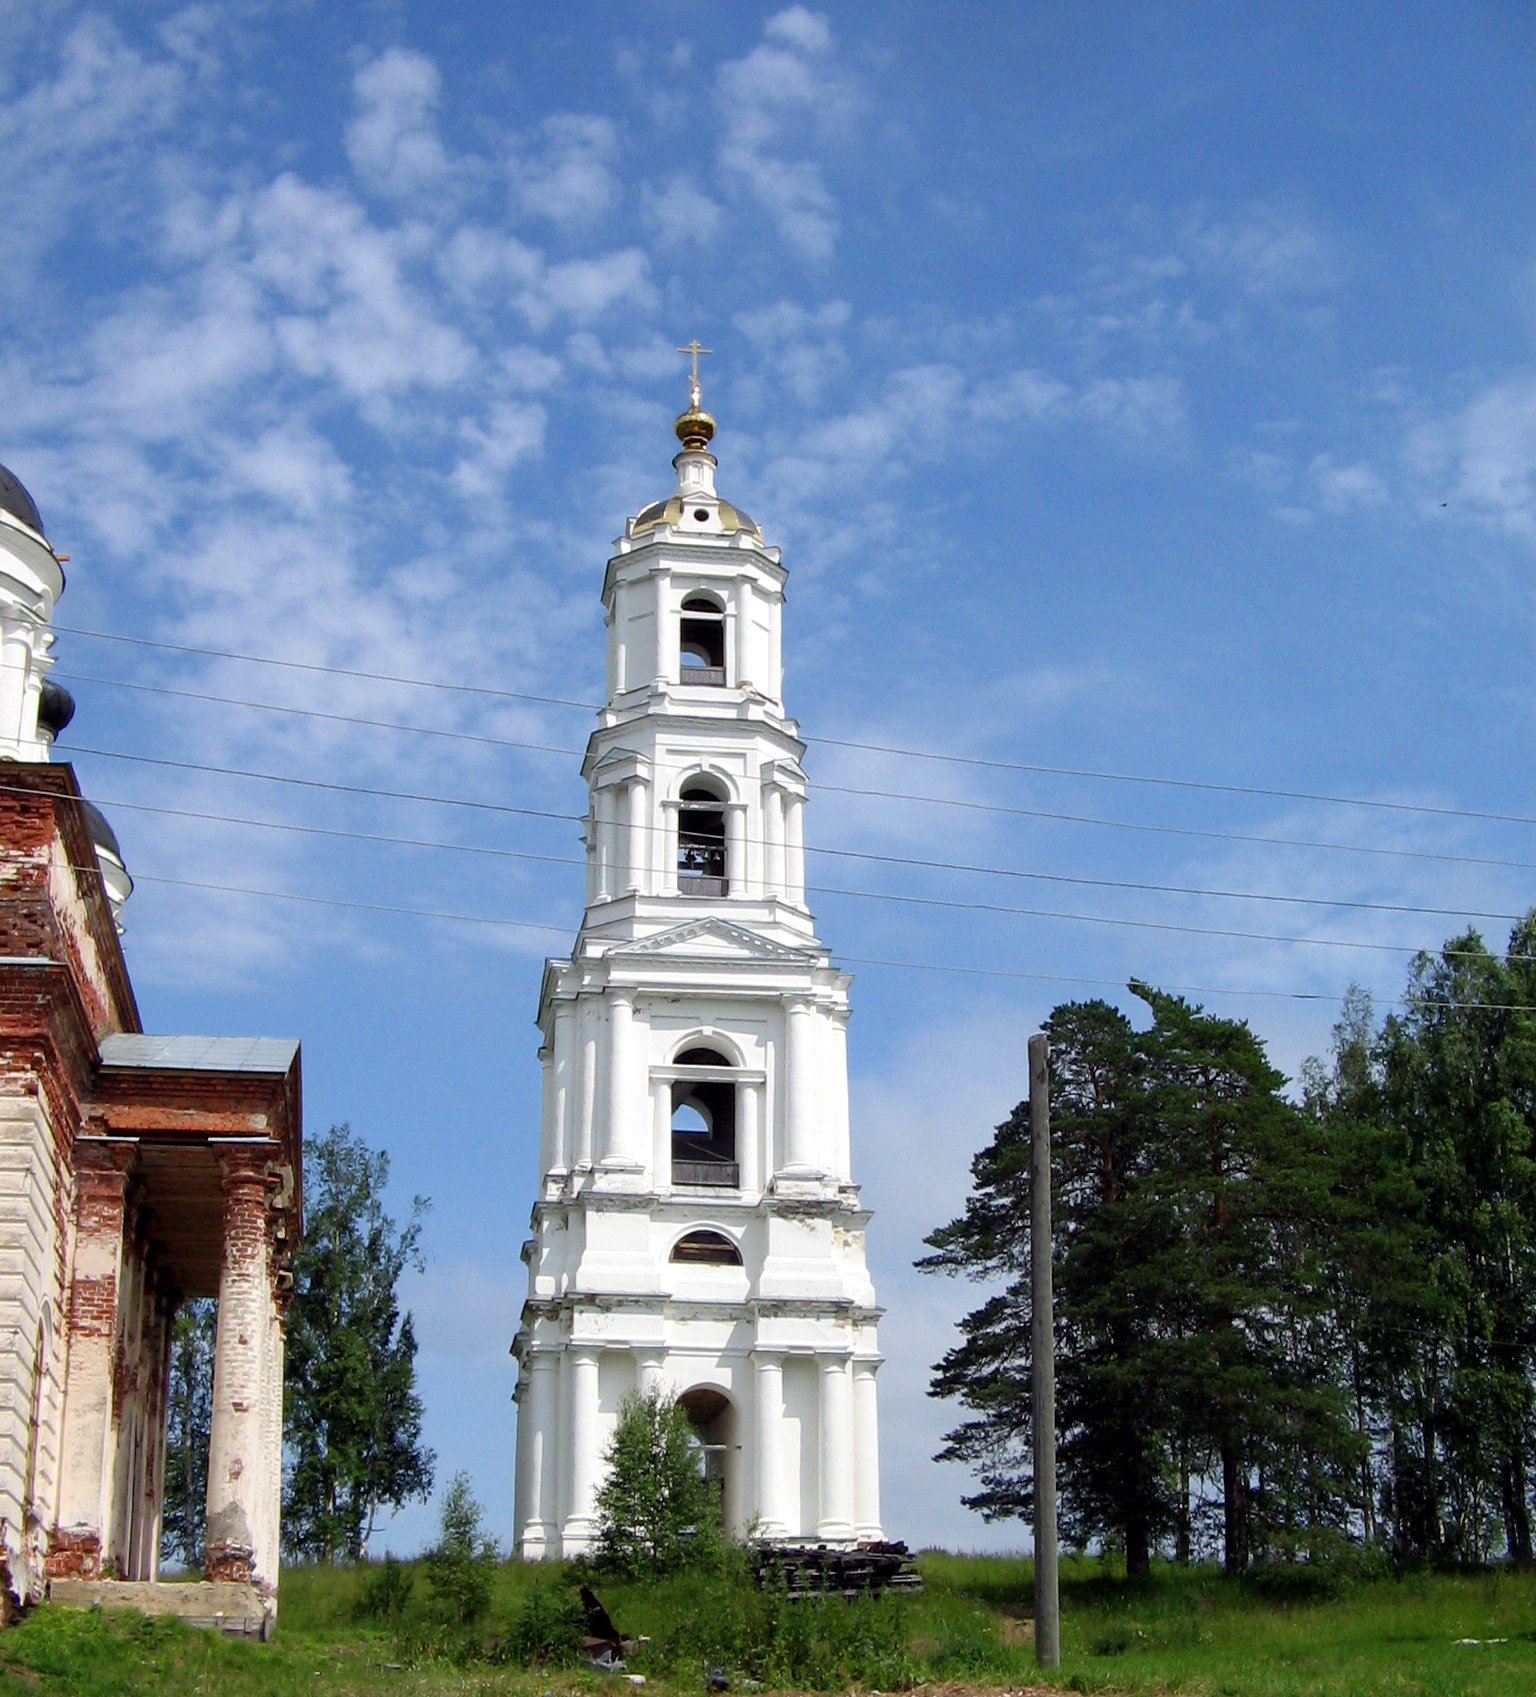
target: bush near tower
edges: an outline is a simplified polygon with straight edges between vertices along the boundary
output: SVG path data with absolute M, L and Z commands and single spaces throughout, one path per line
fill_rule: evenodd
M 721 1507 L 715 1485 L 705 1477 L 702 1457 L 686 1412 L 669 1391 L 628 1394 L 621 1405 L 618 1422 L 605 1457 L 607 1475 L 596 1499 L 599 1527 L 595 1556 L 598 1567 L 628 1575 L 660 1575 L 707 1563 L 717 1557 L 723 1542 Z

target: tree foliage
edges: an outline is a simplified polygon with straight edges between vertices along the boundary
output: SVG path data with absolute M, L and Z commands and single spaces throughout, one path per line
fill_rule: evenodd
M 705 1477 L 702 1452 L 684 1409 L 669 1392 L 654 1390 L 646 1394 L 630 1393 L 621 1404 L 617 1425 L 605 1455 L 606 1475 L 597 1495 L 598 1533 L 595 1555 L 600 1565 L 628 1575 L 660 1575 L 702 1563 L 718 1552 L 723 1536 L 719 1496 L 715 1484 Z
M 1209 1514 L 1228 1566 L 1321 1552 L 1353 1539 L 1407 1559 L 1531 1561 L 1536 1411 L 1536 913 L 1517 926 L 1502 960 L 1473 931 L 1414 961 L 1403 1010 L 1377 1025 L 1368 999 L 1356 991 L 1346 1000 L 1329 1063 L 1308 1062 L 1296 1102 L 1251 1029 L 1140 984 L 1130 986 L 1152 1015 L 1143 1031 L 1102 1001 L 1060 1006 L 1050 1016 L 1059 1446 L 1063 1520 L 1069 1537 L 1121 1547 L 1134 1574 L 1159 1547 L 1188 1560 Z M 1030 1513 L 1029 1110 L 1022 1103 L 976 1160 L 964 1215 L 930 1235 L 925 1268 L 970 1276 L 992 1287 L 936 1370 L 931 1390 L 967 1410 L 941 1455 L 973 1466 L 981 1489 L 964 1500 L 990 1518 Z
M 161 1541 L 163 1563 L 199 1572 L 203 1561 L 217 1307 L 214 1299 L 199 1299 L 182 1303 L 172 1323 L 167 1392 L 166 1448 Z
M 454 1473 L 442 1505 L 438 1543 L 426 1555 L 426 1569 L 436 1607 L 446 1624 L 459 1627 L 472 1626 L 483 1618 L 489 1607 L 495 1568 L 499 1554 L 496 1544 L 484 1531 L 484 1511 L 473 1493 L 470 1475 L 463 1470 Z
M 379 1509 L 430 1496 L 435 1458 L 422 1442 L 422 1406 L 415 1387 L 416 1340 L 410 1314 L 400 1315 L 398 1284 L 408 1266 L 422 1266 L 418 1241 L 428 1202 L 417 1196 L 405 1226 L 399 1228 L 383 1207 L 389 1161 L 342 1124 L 304 1147 L 307 1201 L 304 1243 L 293 1259 L 294 1291 L 287 1322 L 285 1445 L 289 1456 L 284 1497 L 283 1541 L 294 1554 L 320 1560 L 362 1559 Z

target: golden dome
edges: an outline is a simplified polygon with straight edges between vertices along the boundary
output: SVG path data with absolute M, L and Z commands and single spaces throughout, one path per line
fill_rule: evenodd
M 675 420 L 674 430 L 685 451 L 705 451 L 715 432 L 716 426 L 715 420 L 699 406 L 695 388 L 693 404 Z

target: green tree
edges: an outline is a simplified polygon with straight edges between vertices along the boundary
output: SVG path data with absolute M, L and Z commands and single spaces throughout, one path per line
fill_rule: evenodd
M 403 1229 L 384 1210 L 389 1160 L 342 1124 L 317 1141 L 306 1141 L 304 1151 L 307 1201 L 304 1243 L 293 1259 L 294 1291 L 287 1324 L 285 1438 L 289 1459 L 284 1497 L 283 1539 L 292 1553 L 315 1560 L 362 1559 L 378 1510 L 430 1495 L 436 1458 L 421 1442 L 422 1406 L 415 1388 L 416 1339 L 410 1314 L 400 1314 L 398 1284 L 407 1266 L 421 1267 L 420 1224 L 430 1204 L 418 1196 Z
M 617 1425 L 605 1453 L 606 1474 L 596 1499 L 598 1526 L 596 1557 L 601 1566 L 629 1575 L 659 1575 L 707 1561 L 717 1553 L 723 1540 L 721 1507 L 716 1486 L 705 1477 L 702 1453 L 685 1411 L 671 1393 L 655 1389 L 647 1394 L 631 1393 L 621 1403 Z
M 1190 1556 L 1190 1480 L 1211 1464 L 1221 1471 L 1226 1561 L 1238 1568 L 1255 1552 L 1279 1553 L 1345 1516 L 1353 1466 L 1328 1321 L 1327 1249 L 1334 1205 L 1320 1136 L 1281 1094 L 1284 1081 L 1249 1028 L 1133 983 L 1154 1018 L 1142 1033 L 1106 1002 L 1062 1005 L 1050 1017 L 1059 1470 L 1064 1525 L 1070 1536 L 1118 1545 L 1132 1574 L 1146 1573 L 1157 1542 L 1172 1530 L 1178 1556 Z M 962 1341 L 938 1364 L 930 1393 L 959 1400 L 973 1416 L 950 1433 L 940 1459 L 965 1460 L 979 1472 L 982 1491 L 963 1500 L 989 1518 L 1030 1513 L 1029 1118 L 1023 1103 L 973 1163 L 974 1186 L 963 1216 L 931 1235 L 924 1267 L 1003 1285 L 961 1322 Z
M 1153 1142 L 1152 1173 L 1161 1206 L 1177 1221 L 1177 1237 L 1157 1285 L 1172 1298 L 1157 1322 L 1166 1343 L 1160 1374 L 1182 1443 L 1208 1452 L 1221 1475 L 1224 1565 L 1236 1572 L 1256 1553 L 1289 1553 L 1305 1531 L 1338 1526 L 1346 1513 L 1353 1454 L 1330 1343 L 1327 1249 L 1332 1240 L 1334 1208 L 1329 1151 L 1314 1127 L 1282 1093 L 1285 1082 L 1246 1023 L 1210 1015 L 1178 998 L 1132 983 L 1153 1011 L 1153 1027 L 1141 1037 Z
M 437 1608 L 449 1625 L 471 1626 L 483 1618 L 489 1607 L 495 1568 L 500 1555 L 495 1542 L 484 1532 L 482 1507 L 474 1495 L 469 1474 L 462 1470 L 453 1474 L 442 1506 L 438 1541 L 426 1558 L 427 1573 Z
M 196 1299 L 181 1304 L 172 1323 L 166 1410 L 166 1448 L 161 1538 L 163 1559 L 188 1570 L 199 1571 L 203 1560 L 217 1306 L 214 1299 Z
M 1380 1037 L 1385 1113 L 1404 1141 L 1407 1162 L 1422 1200 L 1434 1293 L 1410 1368 L 1397 1379 L 1393 1401 L 1398 1424 L 1393 1498 L 1404 1542 L 1412 1551 L 1483 1562 L 1503 1543 L 1516 1562 L 1532 1561 L 1530 1486 L 1536 1451 L 1532 1382 L 1536 1369 L 1536 963 L 1535 912 L 1515 927 L 1503 960 L 1488 950 L 1475 930 L 1449 941 L 1438 955 L 1420 955 L 1411 970 L 1404 1014 L 1388 1019 Z
M 1148 1131 L 1139 1040 L 1126 1017 L 1102 1001 L 1058 1006 L 1046 1024 L 1050 1042 L 1058 1352 L 1057 1405 L 1063 1521 L 1070 1538 L 1118 1543 L 1132 1575 L 1148 1572 L 1153 1542 L 1175 1516 L 1167 1469 L 1157 1316 L 1167 1300 L 1156 1288 L 1171 1228 L 1147 1179 Z M 962 1340 L 938 1365 L 930 1394 L 956 1398 L 975 1415 L 949 1433 L 940 1459 L 966 1461 L 979 1472 L 981 1491 L 962 1499 L 988 1519 L 1031 1514 L 1030 1123 L 1025 1101 L 972 1163 L 974 1185 L 963 1215 L 926 1239 L 935 1252 L 917 1265 L 1006 1285 L 961 1322 Z

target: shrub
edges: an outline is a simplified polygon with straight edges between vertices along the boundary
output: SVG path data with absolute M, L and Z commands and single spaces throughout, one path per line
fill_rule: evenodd
M 360 1621 L 376 1620 L 398 1623 L 404 1614 L 414 1588 L 414 1576 L 390 1555 L 386 1554 L 382 1567 L 367 1579 L 353 1605 L 353 1617 Z
M 511 1660 L 524 1664 L 570 1665 L 581 1657 L 586 1629 L 585 1612 L 579 1596 L 573 1588 L 557 1584 L 536 1583 L 528 1594 L 515 1620 L 508 1642 Z

